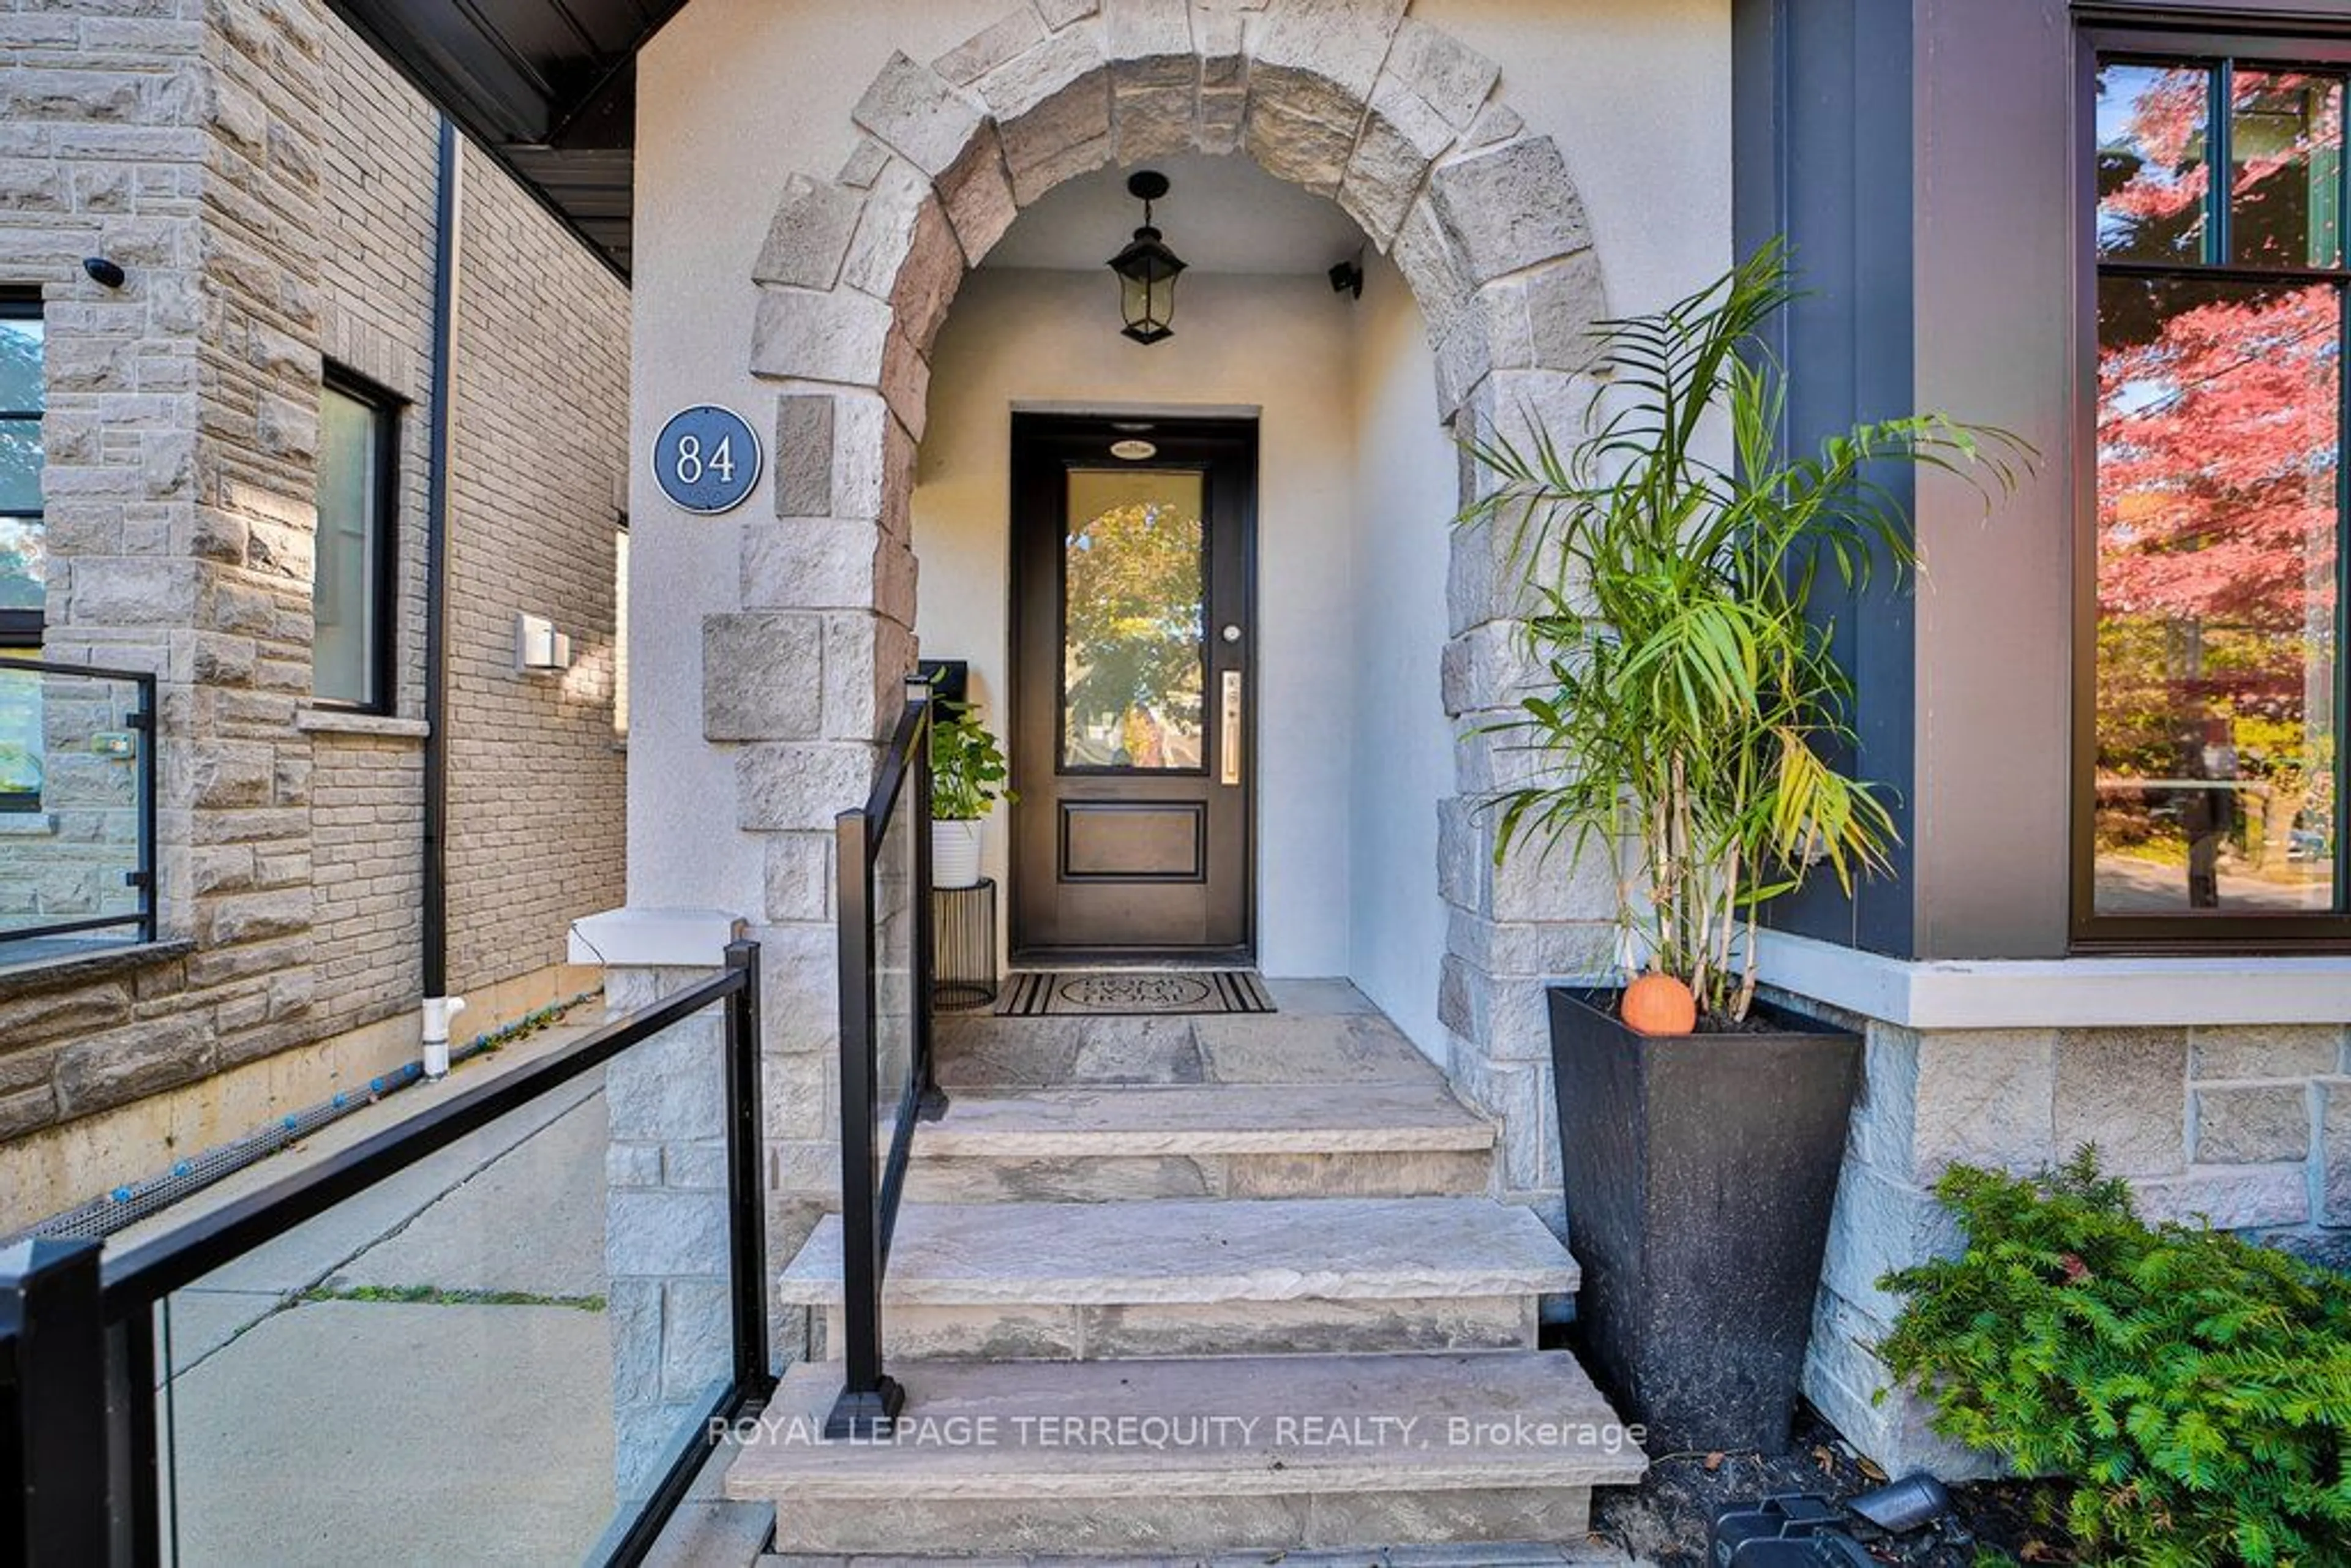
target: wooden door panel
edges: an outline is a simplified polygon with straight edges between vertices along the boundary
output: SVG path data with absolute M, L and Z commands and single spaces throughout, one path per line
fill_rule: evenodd
M 1014 416 L 1012 765 L 1020 800 L 1012 812 L 1011 942 L 1017 956 L 1245 954 L 1250 943 L 1251 695 L 1255 423 L 1242 420 L 1123 421 L 1022 414 Z M 1148 457 L 1120 456 L 1138 441 L 1149 444 Z M 1241 712 L 1228 722 L 1228 687 Z

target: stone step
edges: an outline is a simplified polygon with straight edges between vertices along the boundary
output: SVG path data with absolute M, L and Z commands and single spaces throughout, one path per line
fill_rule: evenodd
M 1539 1296 L 1573 1293 L 1580 1280 L 1574 1260 L 1531 1210 L 1483 1198 L 1421 1197 L 903 1206 L 884 1288 L 885 1351 L 893 1356 L 1077 1359 L 1137 1356 L 1532 1347 Z M 828 1216 L 783 1274 L 780 1295 L 786 1304 L 825 1308 L 825 1344 L 838 1354 L 841 1288 L 840 1218 Z
M 894 1368 L 909 1396 L 889 1443 L 824 1443 L 820 1427 L 840 1385 L 837 1366 L 806 1362 L 789 1371 L 755 1435 L 746 1432 L 726 1478 L 728 1497 L 776 1503 L 778 1552 L 985 1556 L 1212 1553 L 1474 1542 L 1583 1542 L 1593 1487 L 1637 1482 L 1646 1460 L 1571 1355 L 1523 1351 L 1384 1355 L 1239 1357 L 1112 1363 L 904 1363 Z
M 1494 1128 L 1458 1102 L 1441 1081 L 1430 1082 L 1075 1087 L 998 1093 L 956 1091 L 944 1119 L 918 1130 L 906 1189 L 909 1199 L 929 1202 L 1092 1202 L 1149 1198 L 1457 1196 L 1481 1194 L 1489 1189 Z

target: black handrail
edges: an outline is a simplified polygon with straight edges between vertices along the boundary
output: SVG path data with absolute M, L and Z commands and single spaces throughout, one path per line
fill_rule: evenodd
M 645 1558 L 730 1423 L 764 1403 L 776 1385 L 768 1361 L 764 1206 L 760 1183 L 758 944 L 740 940 L 727 946 L 725 968 L 712 977 L 601 1027 L 537 1061 L 458 1092 L 415 1116 L 122 1254 L 105 1258 L 96 1242 L 29 1241 L 23 1267 L 0 1270 L 0 1558 L 41 1568 L 116 1563 L 140 1568 L 161 1562 L 163 1479 L 159 1467 L 153 1307 L 175 1291 L 712 1006 L 723 1007 L 733 1318 L 731 1378 L 636 1513 L 608 1533 L 611 1568 L 632 1568 Z M 32 1373 L 42 1372 L 40 1399 L 29 1396 Z M 103 1441 L 89 1441 L 91 1424 L 102 1424 Z
M 844 1385 L 826 1421 L 828 1438 L 868 1437 L 899 1414 L 905 1391 L 883 1371 L 881 1295 L 916 1122 L 935 1117 L 944 1107 L 932 1071 L 931 779 L 929 762 L 932 702 L 927 687 L 914 684 L 863 807 L 841 812 L 835 821 L 841 1103 L 843 1345 Z M 907 1082 L 893 1114 L 889 1146 L 876 1151 L 880 1090 L 875 938 L 876 869 L 885 836 L 895 824 L 913 835 L 909 1001 L 913 1039 Z
M 125 726 L 139 737 L 135 758 L 136 864 L 125 873 L 125 883 L 138 892 L 137 907 L 123 913 L 0 928 L 0 942 L 13 942 L 133 926 L 141 944 L 157 940 L 157 757 L 159 728 L 157 719 L 156 676 L 149 672 L 13 657 L 0 662 L 0 674 L 28 674 L 130 685 L 137 693 L 136 706 L 124 716 Z

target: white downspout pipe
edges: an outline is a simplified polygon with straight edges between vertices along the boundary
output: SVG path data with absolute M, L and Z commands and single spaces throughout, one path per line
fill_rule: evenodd
M 422 1004 L 423 1063 L 424 1077 L 434 1082 L 444 1078 L 450 1071 L 450 1026 L 452 1020 L 465 1010 L 467 1001 L 462 997 L 427 998 Z

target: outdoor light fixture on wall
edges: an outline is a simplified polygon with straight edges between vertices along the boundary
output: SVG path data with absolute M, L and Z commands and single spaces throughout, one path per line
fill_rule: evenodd
M 573 662 L 569 637 L 557 630 L 549 619 L 521 612 L 516 618 L 516 669 L 521 674 L 549 674 L 566 671 Z
M 1167 194 L 1170 181 L 1161 172 L 1147 170 L 1135 172 L 1127 182 L 1130 193 L 1144 204 L 1144 224 L 1134 231 L 1133 241 L 1107 264 L 1121 278 L 1121 303 L 1124 335 L 1142 344 L 1156 343 L 1171 336 L 1176 279 L 1186 265 L 1164 244 L 1160 231 L 1151 224 L 1151 204 Z

